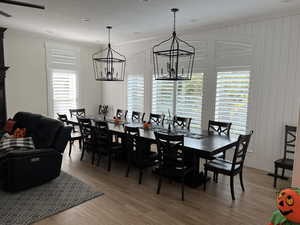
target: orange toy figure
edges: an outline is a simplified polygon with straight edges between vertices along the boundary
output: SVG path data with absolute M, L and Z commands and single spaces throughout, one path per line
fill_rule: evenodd
M 274 212 L 271 221 L 272 222 L 268 225 L 300 225 L 300 189 L 296 188 L 289 188 L 281 191 L 277 199 L 277 206 L 278 210 Z

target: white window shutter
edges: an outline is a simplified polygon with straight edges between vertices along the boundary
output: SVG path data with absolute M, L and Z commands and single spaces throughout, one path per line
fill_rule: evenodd
M 79 93 L 78 82 L 78 77 L 80 70 L 80 50 L 74 47 L 62 45 L 54 43 L 46 43 L 47 63 L 48 85 L 48 94 L 49 116 L 56 118 L 58 113 L 64 114 L 68 114 L 69 109 L 76 108 L 78 107 L 78 97 Z
M 232 124 L 231 133 L 236 135 L 241 134 L 245 134 L 247 130 L 248 99 L 249 90 L 250 82 L 250 71 L 228 71 L 224 72 L 218 72 L 217 75 L 216 103 L 215 108 L 215 120 L 225 122 L 231 122 Z
M 127 107 L 130 114 L 131 116 L 132 111 L 144 112 L 144 77 L 140 75 L 128 75 L 127 82 L 127 87 L 128 91 L 127 94 Z

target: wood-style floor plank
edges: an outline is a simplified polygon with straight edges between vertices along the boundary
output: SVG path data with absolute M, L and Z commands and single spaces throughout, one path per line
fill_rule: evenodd
M 104 192 L 104 195 L 45 219 L 34 224 L 37 225 L 63 225 L 67 224 L 78 225 L 154 225 L 161 224 L 184 225 L 252 225 L 267 224 L 272 212 L 275 208 L 275 198 L 278 191 L 272 188 L 273 178 L 266 175 L 266 172 L 255 169 L 245 168 L 244 175 L 246 192 L 242 193 L 237 175 L 235 182 L 236 192 L 236 201 L 232 201 L 231 198 L 228 177 L 220 175 L 219 180 L 217 184 L 212 181 L 208 183 L 206 192 L 203 191 L 201 187 L 194 189 L 186 187 L 185 192 L 185 202 L 181 201 L 180 185 L 164 180 L 162 186 L 160 195 L 156 195 L 157 178 L 150 170 L 145 173 L 143 179 L 143 184 L 138 185 L 138 172 L 132 168 L 129 178 L 125 177 L 126 163 L 123 162 L 113 161 L 111 173 L 106 171 L 107 160 L 102 160 L 99 167 L 92 166 L 88 157 L 80 162 L 80 151 L 76 145 L 73 150 L 71 159 L 66 152 L 63 162 L 63 170 L 90 185 L 97 191 Z M 278 180 L 278 188 L 288 187 L 291 184 L 287 181 Z

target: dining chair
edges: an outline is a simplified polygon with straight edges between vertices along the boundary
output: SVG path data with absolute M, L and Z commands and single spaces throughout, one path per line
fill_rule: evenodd
M 71 118 L 74 117 L 84 117 L 86 112 L 85 113 L 85 109 L 83 108 L 79 108 L 81 109 L 69 109 L 70 114 Z
M 149 119 L 149 123 L 151 123 L 153 125 L 159 126 L 163 126 L 164 124 L 165 115 L 164 114 L 160 115 L 162 114 L 158 114 L 150 113 Z
M 78 141 L 79 143 L 79 147 L 81 150 L 82 142 L 82 137 L 80 132 L 76 131 L 74 131 L 74 128 L 71 133 L 71 136 L 69 142 L 69 158 L 71 155 L 72 147 L 75 141 Z M 68 121 L 67 115 L 65 114 L 61 114 L 57 113 L 58 119 L 58 120 L 62 121 L 66 126 L 70 125 L 70 123 Z
M 83 159 L 85 152 L 86 151 L 90 150 L 93 146 L 92 135 L 92 124 L 91 120 L 87 118 L 77 117 L 79 125 L 80 131 L 82 138 L 82 152 L 80 160 L 84 160 Z
M 143 122 L 144 120 L 145 113 L 137 112 L 138 111 L 133 111 L 132 114 L 132 122 Z
M 194 170 L 195 164 L 194 162 L 187 161 L 185 158 L 185 151 L 183 150 L 184 142 L 184 135 L 171 135 L 155 132 L 156 142 L 157 142 L 158 158 L 158 170 L 157 170 L 159 177 L 158 185 L 157 190 L 157 194 L 159 194 L 161 189 L 162 181 L 162 177 L 167 177 L 170 179 L 179 179 L 181 183 L 181 198 L 184 202 L 184 196 L 185 176 Z
M 121 119 L 122 119 L 126 120 L 127 118 L 127 116 L 128 110 L 117 109 L 116 116 L 116 118 Z
M 208 130 L 209 134 L 217 134 L 222 136 L 223 135 L 229 137 L 230 135 L 230 131 L 232 123 L 222 122 L 209 120 L 208 126 Z M 225 151 L 220 153 L 216 155 L 214 156 L 218 158 L 222 158 L 224 159 L 226 158 L 226 154 Z
M 107 156 L 108 160 L 107 171 L 111 171 L 112 157 L 114 155 L 123 152 L 123 148 L 122 144 L 115 142 L 113 142 L 113 136 L 111 132 L 109 130 L 108 123 L 105 121 L 96 121 L 95 123 L 95 127 L 93 130 L 93 149 L 92 164 L 94 164 L 95 155 L 97 154 L 98 156 L 97 165 L 99 167 L 102 156 Z
M 243 182 L 243 171 L 244 163 L 248 147 L 253 132 L 252 130 L 249 134 L 245 135 L 240 135 L 236 144 L 232 162 L 219 158 L 209 161 L 204 165 L 204 169 L 205 179 L 206 181 L 208 171 L 216 172 L 216 173 L 225 175 L 230 176 L 230 185 L 232 200 L 235 200 L 234 187 L 234 177 L 239 174 L 240 180 L 240 184 L 243 191 L 245 191 L 244 185 Z M 203 187 L 205 192 L 206 189 L 206 183 L 205 181 Z
M 283 158 L 279 159 L 274 162 L 274 183 L 273 185 L 275 189 L 277 185 L 278 171 L 279 167 L 280 168 L 282 169 L 282 173 L 281 177 L 284 177 L 285 171 L 286 170 L 293 170 L 294 159 L 293 159 L 292 155 L 294 155 L 295 151 L 295 147 L 296 137 L 297 127 L 293 126 L 286 125 L 285 128 L 284 150 L 284 153 Z
M 125 144 L 128 156 L 128 164 L 126 173 L 126 177 L 130 176 L 129 175 L 130 169 L 133 165 L 139 169 L 139 184 L 143 183 L 142 182 L 143 173 L 144 169 L 151 167 L 152 167 L 157 164 L 157 153 L 155 152 L 151 152 L 151 144 L 147 142 L 140 138 L 140 134 L 139 129 L 138 127 L 131 127 L 125 126 Z
M 188 118 L 176 116 L 174 116 L 173 121 L 173 127 L 181 127 L 179 128 L 190 130 L 190 126 L 192 118 Z

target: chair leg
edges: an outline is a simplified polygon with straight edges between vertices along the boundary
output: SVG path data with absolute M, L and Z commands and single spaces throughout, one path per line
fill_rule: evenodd
M 96 152 L 94 150 L 92 153 L 92 163 L 91 161 L 92 165 L 94 165 L 95 157 Z
M 243 170 L 241 170 L 239 174 L 241 187 L 243 192 L 245 191 L 243 180 Z
M 275 166 L 274 177 L 274 182 L 273 187 L 276 188 L 277 186 L 277 180 L 278 172 L 278 168 L 279 167 Z
M 69 145 L 69 158 L 71 155 L 72 147 L 73 143 L 74 142 L 70 140 Z
M 230 176 L 230 184 L 231 192 L 232 200 L 235 200 L 234 187 L 234 176 Z
M 282 172 L 282 177 L 284 177 L 285 173 L 285 169 L 283 167 Z
M 100 165 L 101 156 L 101 152 L 98 153 L 97 167 L 101 166 Z
M 139 174 L 139 184 L 141 184 L 142 183 L 143 171 L 144 170 L 140 169 Z
M 184 186 L 185 186 L 184 182 L 185 182 L 184 176 L 183 175 L 181 186 L 181 192 L 182 196 L 180 197 L 182 197 L 182 201 L 184 201 Z
M 82 146 L 82 141 L 83 140 L 79 139 L 79 147 L 81 150 Z
M 81 162 L 83 160 L 85 149 L 85 145 L 83 144 L 82 152 L 80 160 Z
M 162 178 L 160 175 L 159 178 L 157 190 L 157 194 L 160 194 L 160 191 L 162 183 Z
M 112 156 L 110 152 L 108 155 L 108 164 L 107 171 L 110 171 L 111 170 L 111 166 Z
M 205 167 L 204 175 L 204 179 L 203 190 L 206 191 L 206 186 L 207 178 L 207 174 L 208 172 L 206 168 Z

